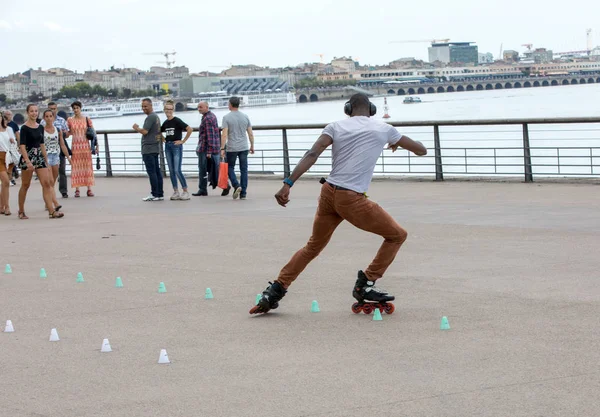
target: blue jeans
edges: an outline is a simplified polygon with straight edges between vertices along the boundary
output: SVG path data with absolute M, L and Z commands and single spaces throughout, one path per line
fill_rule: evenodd
M 160 168 L 158 157 L 158 153 L 153 153 L 149 154 L 142 154 L 143 159 L 149 178 L 151 186 L 151 192 L 152 196 L 157 197 L 164 197 L 163 186 L 163 179 L 162 174 Z
M 207 193 L 208 177 L 207 167 L 208 163 L 207 158 L 207 152 L 197 152 L 198 157 L 199 179 L 199 193 Z M 218 176 L 220 160 L 220 154 L 211 154 L 211 158 L 214 164 L 216 164 L 216 181 L 218 181 Z
M 232 185 L 234 189 L 240 187 L 240 183 L 238 181 L 236 177 L 235 171 L 235 167 L 236 159 L 239 158 L 241 187 L 242 189 L 241 194 L 242 198 L 246 196 L 247 187 L 248 183 L 248 155 L 249 151 L 247 149 L 246 151 L 234 152 L 227 152 L 228 176 Z
M 165 153 L 169 169 L 170 178 L 174 190 L 178 189 L 178 178 L 183 189 L 187 189 L 187 183 L 185 178 L 182 172 L 182 159 L 183 145 L 175 145 L 174 142 L 166 142 L 165 147 Z

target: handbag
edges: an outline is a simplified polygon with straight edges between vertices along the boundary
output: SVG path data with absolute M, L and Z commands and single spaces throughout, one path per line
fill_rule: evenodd
M 87 125 L 86 134 L 86 138 L 89 140 L 94 140 L 96 137 L 96 133 L 94 129 L 94 128 L 89 125 L 89 120 L 87 116 L 86 118 L 86 127 Z
M 100 170 L 101 169 L 100 158 L 101 157 L 97 156 L 96 167 L 97 170 Z
M 226 162 L 220 162 L 219 171 L 218 183 L 218 187 L 223 189 L 224 190 L 228 188 L 228 163 Z

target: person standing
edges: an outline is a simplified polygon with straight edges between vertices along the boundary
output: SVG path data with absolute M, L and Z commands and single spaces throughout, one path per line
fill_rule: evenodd
M 44 127 L 37 123 L 39 110 L 36 104 L 28 104 L 27 109 L 28 120 L 21 128 L 21 139 L 20 143 L 22 178 L 21 187 L 19 191 L 19 219 L 28 219 L 24 209 L 27 193 L 35 170 L 42 187 L 44 201 L 48 210 L 50 219 L 58 218 L 62 218 L 64 214 L 54 209 L 52 198 L 53 193 L 50 173 L 47 167 L 47 156 L 44 141 Z
M 67 139 L 70 135 L 69 129 L 65 118 L 58 114 L 58 107 L 56 103 L 52 101 L 48 103 L 48 109 L 52 111 L 55 117 L 54 126 L 58 128 L 61 132 L 64 143 L 67 149 L 68 153 L 59 152 L 59 164 L 58 168 L 59 190 L 63 198 L 68 198 L 68 186 L 66 172 L 66 156 L 71 156 L 71 151 L 68 144 Z M 42 125 L 45 123 L 43 119 L 41 123 Z
M 9 203 L 9 192 L 11 184 L 11 176 L 13 167 L 17 161 L 13 161 L 13 156 L 10 149 L 16 144 L 16 138 L 12 129 L 8 126 L 6 117 L 4 117 L 4 112 L 0 111 L 0 193 L 0 215 L 11 215 Z
M 80 195 L 79 187 L 83 186 L 87 187 L 87 197 L 95 197 L 91 187 L 95 184 L 90 141 L 87 139 L 86 134 L 88 128 L 94 128 L 90 119 L 82 114 L 82 102 L 76 101 L 71 104 L 74 116 L 68 118 L 67 123 L 68 129 L 73 137 L 72 142 L 71 187 L 76 189 L 74 196 L 79 199 Z
M 169 168 L 170 177 L 174 191 L 173 196 L 169 199 L 174 200 L 189 200 L 190 198 L 188 191 L 187 183 L 182 171 L 183 144 L 187 141 L 193 132 L 192 127 L 188 125 L 179 118 L 174 116 L 174 103 L 171 101 L 166 101 L 164 107 L 164 111 L 167 119 L 162 124 L 161 130 L 164 134 L 165 150 L 166 157 Z M 180 195 L 178 189 L 178 178 L 182 188 L 182 194 Z M 182 134 L 185 129 L 186 135 L 182 141 Z
M 288 204 L 291 187 L 316 162 L 323 151 L 332 145 L 332 170 L 327 180 L 322 186 L 311 236 L 306 246 L 299 250 L 281 270 L 277 279 L 263 293 L 259 302 L 250 310 L 250 314 L 263 313 L 276 308 L 292 283 L 313 259 L 325 248 L 339 224 L 344 220 L 365 231 L 382 236 L 384 241 L 372 262 L 364 272 L 360 270 L 353 289 L 353 295 L 360 304 L 365 301 L 384 302 L 395 300 L 393 296 L 375 286 L 375 281 L 382 277 L 407 237 L 407 232 L 382 208 L 366 196 L 377 161 L 385 145 L 394 152 L 399 146 L 421 156 L 427 154 L 427 149 L 420 143 L 400 134 L 394 127 L 371 118 L 376 112 L 376 108 L 363 93 L 353 95 L 344 107 L 344 111 L 350 118 L 327 125 L 318 139 L 297 165 L 289 178 L 284 179 L 284 184 L 275 197 L 278 204 L 284 207 Z
M 221 137 L 218 125 L 218 120 L 214 113 L 210 110 L 207 102 L 200 102 L 198 105 L 198 110 L 202 117 L 201 123 L 199 129 L 199 139 L 196 151 L 198 157 L 199 177 L 199 188 L 198 192 L 193 194 L 195 196 L 208 196 L 208 166 L 209 160 L 213 163 L 214 176 L 218 179 L 219 174 Z M 221 193 L 222 196 L 228 195 L 230 186 Z
M 44 138 L 44 143 L 46 150 L 46 154 L 52 182 L 52 198 L 54 210 L 59 210 L 63 207 L 57 202 L 55 188 L 56 181 L 59 175 L 60 155 L 65 154 L 71 165 L 71 158 L 70 158 L 62 136 L 63 131 L 56 126 L 54 116 L 54 112 L 50 109 L 46 109 L 43 114 Z
M 9 110 L 4 110 L 4 116 L 7 122 L 7 126 L 12 129 L 15 136 L 16 143 L 11 144 L 18 152 L 18 148 L 20 140 L 20 130 L 19 126 L 13 119 L 13 113 Z M 15 162 L 12 172 L 9 172 L 9 176 L 12 176 L 11 181 L 11 185 L 16 185 L 16 179 L 18 179 L 19 175 L 18 171 L 17 162 Z
M 248 182 L 248 153 L 254 154 L 254 137 L 250 121 L 247 115 L 239 111 L 240 99 L 234 96 L 230 98 L 228 106 L 231 112 L 224 116 L 222 125 L 223 129 L 222 135 L 221 152 L 222 158 L 226 154 L 228 166 L 228 175 L 234 190 L 233 195 L 233 199 L 241 198 L 242 200 L 246 199 Z M 236 177 L 235 170 L 236 159 L 239 159 L 241 187 Z M 250 143 L 248 145 L 248 138 Z
M 160 119 L 153 109 L 152 100 L 146 97 L 142 101 L 142 110 L 147 116 L 141 129 L 137 123 L 133 125 L 133 129 L 142 135 L 141 148 L 142 157 L 148 174 L 151 187 L 151 194 L 144 198 L 143 201 L 163 201 L 164 197 L 162 172 L 161 172 L 158 158 L 162 139 Z

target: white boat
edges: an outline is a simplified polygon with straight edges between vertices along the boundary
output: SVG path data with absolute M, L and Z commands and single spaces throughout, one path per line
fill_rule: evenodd
M 210 109 L 228 108 L 228 101 L 231 96 L 225 91 L 218 91 L 216 92 L 212 92 L 200 93 L 198 97 L 194 97 L 191 102 L 187 103 L 187 110 L 197 110 L 199 102 L 207 102 Z
M 85 104 L 82 109 L 82 113 L 86 116 L 92 119 L 96 118 L 113 117 L 120 116 L 121 113 L 118 107 L 113 104 L 95 104 L 91 103 L 89 104 Z
M 409 96 L 410 97 L 405 97 L 403 101 L 403 104 L 407 104 L 420 103 L 422 102 L 420 98 L 419 97 L 415 97 Z
M 229 94 L 225 91 L 220 91 L 209 93 L 202 93 L 197 97 L 193 98 L 191 102 L 187 103 L 188 110 L 196 110 L 199 103 L 203 101 L 208 103 L 210 109 L 228 108 L 229 99 L 233 96 L 240 97 L 240 107 L 266 106 L 288 104 L 296 103 L 296 97 L 294 93 L 288 92 L 250 92 L 241 92 L 238 94 Z
M 137 98 L 135 99 L 130 99 L 126 101 L 116 103 L 120 110 L 122 116 L 139 114 L 143 114 L 142 107 L 142 98 Z M 159 113 L 164 111 L 164 103 L 160 100 L 153 99 L 152 102 L 154 112 Z

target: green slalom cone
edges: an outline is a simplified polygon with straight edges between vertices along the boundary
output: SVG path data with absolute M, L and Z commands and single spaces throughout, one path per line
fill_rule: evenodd
M 210 288 L 206 288 L 205 299 L 213 299 L 214 297 L 211 289 Z
M 319 306 L 317 300 L 313 300 L 312 303 L 311 308 L 311 312 L 316 313 L 316 312 L 320 312 Z
M 81 283 L 79 282 L 84 282 L 83 274 L 80 271 L 77 275 L 77 277 L 76 282 Z
M 384 320 L 382 318 L 381 312 L 379 308 L 375 308 L 374 310 L 373 317 L 373 321 L 380 321 Z
M 121 277 L 117 277 L 116 279 L 115 286 L 117 288 L 123 288 L 123 285 Z
M 255 305 L 259 305 L 258 304 L 262 297 L 262 294 L 257 294 L 255 302 Z
M 5 273 L 9 274 L 13 272 L 12 271 L 10 264 L 7 264 L 5 268 Z
M 40 278 L 44 279 L 47 278 L 47 274 L 44 268 L 41 268 L 40 273 Z
M 441 320 L 440 329 L 441 330 L 450 330 L 450 327 L 448 319 L 446 316 L 443 316 Z
M 165 293 L 167 292 L 164 282 L 160 282 L 158 290 L 159 293 Z

